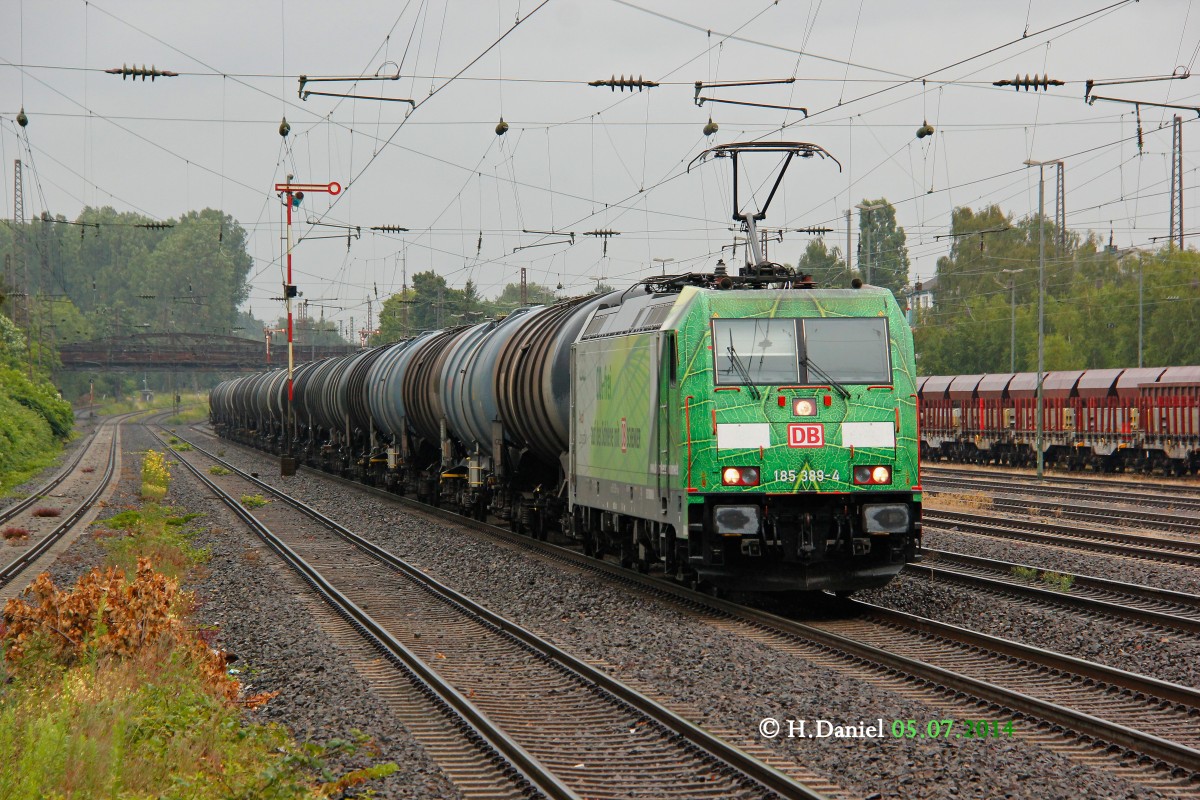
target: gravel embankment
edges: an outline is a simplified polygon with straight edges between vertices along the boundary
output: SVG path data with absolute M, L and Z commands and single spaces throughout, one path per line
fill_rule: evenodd
M 878 718 L 927 720 L 963 716 L 963 710 L 924 704 L 719 629 L 671 605 L 647 599 L 572 570 L 549 565 L 451 526 L 415 517 L 385 500 L 362 494 L 348 501 L 348 490 L 308 474 L 279 479 L 276 460 L 226 444 L 226 457 L 332 516 L 490 608 L 680 708 L 698 708 L 701 723 L 754 740 L 762 718 L 829 720 L 845 725 Z M 1156 793 L 1018 738 L 997 740 L 789 739 L 781 737 L 763 742 L 789 759 L 829 777 L 857 796 L 942 798 L 947 797 L 1074 798 L 1081 796 L 1136 798 L 1160 796 Z
M 274 555 L 263 548 L 235 517 L 182 468 L 175 468 L 166 504 L 206 515 L 194 523 L 203 527 L 194 544 L 212 551 L 199 579 L 185 588 L 195 591 L 198 604 L 196 623 L 217 628 L 217 644 L 237 657 L 233 664 L 249 692 L 280 692 L 264 708 L 249 713 L 254 720 L 286 725 L 298 741 L 353 740 L 358 730 L 372 740 L 355 755 L 334 755 L 327 760 L 337 774 L 391 760 L 399 766 L 397 774 L 363 785 L 382 798 L 451 798 L 459 796 L 457 789 L 397 720 L 314 619 L 308 605 L 297 599 L 306 590 L 277 564 Z M 140 490 L 141 451 L 160 447 L 140 425 L 123 428 L 122 480 L 109 506 L 112 513 L 134 504 Z M 60 587 L 101 562 L 104 545 L 91 535 L 81 536 L 51 570 Z

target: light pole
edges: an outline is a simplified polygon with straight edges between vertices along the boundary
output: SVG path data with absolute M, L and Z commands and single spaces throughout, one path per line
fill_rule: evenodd
M 665 275 L 665 268 L 666 264 L 674 261 L 674 258 L 653 258 L 652 260 L 660 265 L 662 275 Z
M 1060 160 L 1036 161 L 1029 158 L 1022 163 L 1028 166 L 1039 166 L 1039 259 L 1038 282 L 1038 360 L 1037 367 L 1035 439 L 1036 452 L 1036 474 L 1039 481 L 1044 477 L 1044 453 L 1043 446 L 1044 428 L 1043 391 L 1044 369 L 1044 305 L 1045 283 L 1045 240 L 1044 191 L 1045 187 L 1044 172 L 1045 166 L 1052 166 L 1063 162 Z
M 1010 372 L 1015 372 L 1015 275 L 1024 271 L 1024 269 L 1001 269 L 1000 273 L 1010 275 L 1007 285 L 1011 293 L 1010 303 L 1011 311 L 1010 358 Z
M 871 284 L 871 267 L 872 267 L 870 255 L 870 225 L 863 225 L 866 234 L 865 261 L 866 269 L 863 270 L 865 283 Z M 861 216 L 875 210 L 886 208 L 888 204 L 884 203 L 870 204 L 861 203 L 854 206 L 861 211 Z M 860 258 L 860 265 L 864 264 L 864 259 Z M 847 260 L 849 255 L 847 252 Z

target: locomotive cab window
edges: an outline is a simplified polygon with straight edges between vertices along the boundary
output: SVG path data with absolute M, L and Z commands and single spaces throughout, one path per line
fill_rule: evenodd
M 892 382 L 891 374 L 887 320 L 883 318 L 809 318 L 802 320 L 805 364 L 809 365 L 807 383 L 825 383 L 816 371 L 822 371 L 833 381 L 849 384 L 888 384 Z
M 713 319 L 713 336 L 712 340 L 716 385 L 773 385 L 798 383 L 799 367 L 796 323 L 794 319 L 718 319 Z

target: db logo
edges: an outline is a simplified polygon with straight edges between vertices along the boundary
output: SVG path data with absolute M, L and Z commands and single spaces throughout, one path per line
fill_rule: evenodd
M 805 424 L 789 424 L 788 433 L 789 446 L 795 448 L 807 448 L 820 447 L 824 446 L 823 425 L 819 424 L 809 423 Z

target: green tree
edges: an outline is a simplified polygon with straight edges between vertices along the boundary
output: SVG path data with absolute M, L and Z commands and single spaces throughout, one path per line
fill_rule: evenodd
M 493 306 L 497 311 L 505 313 L 521 306 L 521 288 L 519 283 L 509 283 L 493 302 Z M 553 289 L 537 283 L 527 283 L 526 287 L 527 303 L 531 305 L 538 305 L 553 304 L 557 299 Z
M 20 246 L 9 247 L 15 282 L 23 285 L 26 272 L 29 277 L 29 297 L 67 298 L 87 318 L 93 335 L 128 333 L 140 326 L 202 332 L 228 332 L 237 317 L 237 308 L 248 296 L 247 276 L 252 262 L 246 250 L 246 233 L 231 217 L 212 209 L 188 212 L 163 228 L 145 227 L 158 223 L 138 214 L 88 207 L 73 221 L 47 214 L 22 226 L 15 232 Z
M 416 301 L 416 290 L 409 289 L 392 295 L 384 300 L 380 311 L 378 329 L 379 333 L 372 337 L 371 345 L 390 343 L 403 340 L 415 335 L 412 321 L 414 305 Z
M 895 208 L 884 197 L 876 200 L 863 199 L 862 206 L 881 206 L 860 213 L 860 269 L 866 282 L 889 289 L 896 293 L 907 284 L 910 261 L 907 252 L 905 231 L 897 223 Z
M 809 241 L 797 264 L 797 271 L 803 274 L 812 275 L 816 287 L 834 287 L 843 288 L 849 284 L 850 275 L 841 251 L 836 247 L 828 249 L 823 238 L 818 237 Z
M 1193 251 L 1181 252 L 1164 248 L 1154 256 L 1144 260 L 1144 310 L 1146 318 L 1144 363 L 1149 366 L 1191 365 L 1200 364 L 1200 333 L 1197 329 L 1196 320 L 1200 311 L 1200 253 Z M 1136 298 L 1131 314 L 1136 320 Z
M 249 289 L 247 281 L 251 260 L 245 249 L 246 232 L 230 218 L 214 209 L 184 214 L 148 257 L 147 293 L 156 295 L 157 307 L 162 310 L 164 321 L 146 320 L 176 330 L 208 332 L 224 332 L 235 325 L 238 306 L 248 298 Z

